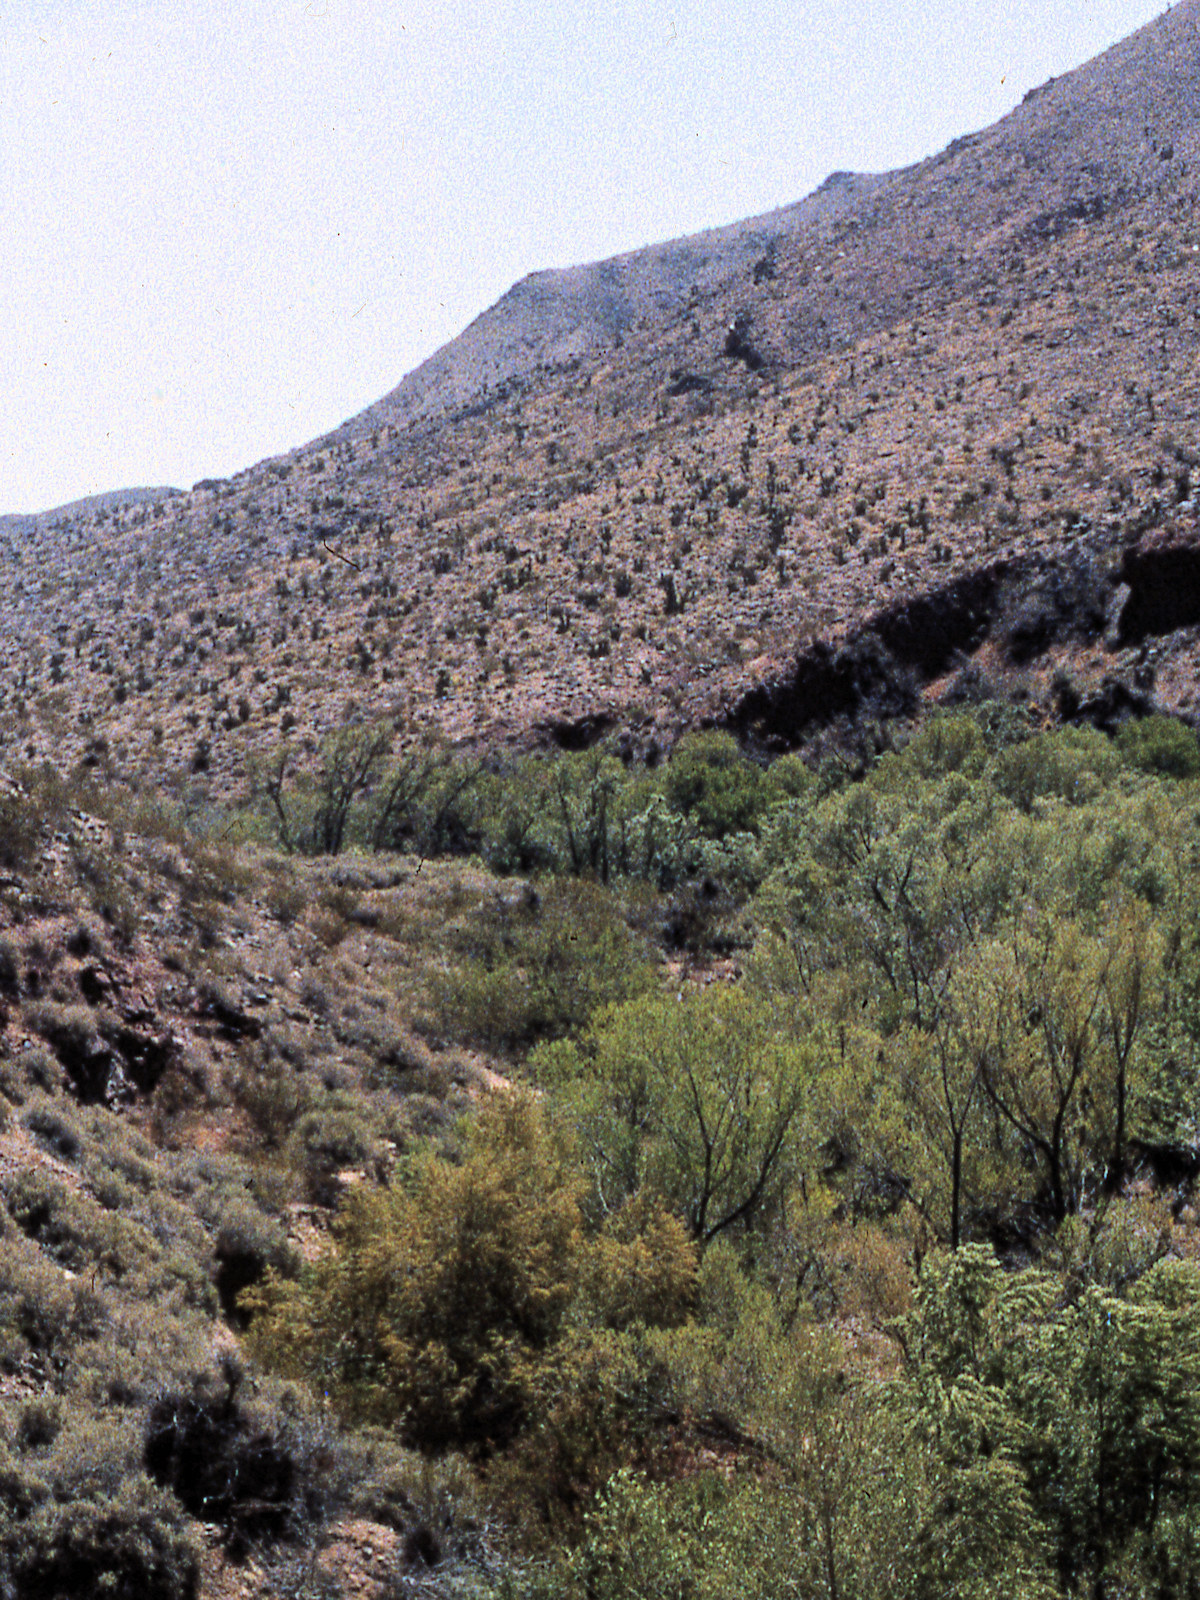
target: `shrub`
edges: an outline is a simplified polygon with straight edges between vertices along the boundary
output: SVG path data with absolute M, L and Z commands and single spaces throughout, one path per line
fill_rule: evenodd
M 113 1064 L 112 1052 L 102 1039 L 93 1012 L 85 1005 L 63 1005 L 47 1001 L 28 1007 L 27 1019 L 30 1026 L 44 1038 L 58 1057 L 79 1097 L 87 1103 L 102 1099 L 108 1091 Z
M 999 791 L 1024 811 L 1029 811 L 1038 798 L 1057 797 L 1076 806 L 1094 800 L 1104 785 L 1114 777 L 1121 759 L 1108 738 L 1094 729 L 1067 727 L 1052 733 L 1040 733 L 1001 752 L 996 762 L 994 781 Z
M 213 1298 L 213 1290 L 200 1263 L 188 1253 L 164 1248 L 147 1225 L 107 1210 L 89 1196 L 75 1193 L 62 1182 L 39 1169 L 21 1171 L 6 1181 L 4 1192 L 8 1211 L 23 1233 L 38 1244 L 63 1268 L 94 1280 L 98 1274 L 117 1283 L 129 1280 L 143 1296 L 179 1293 L 191 1304 L 204 1305 Z
M 685 734 L 672 753 L 665 780 L 665 794 L 672 807 L 689 818 L 703 835 L 721 840 L 730 834 L 756 831 L 772 797 L 765 771 L 742 756 L 735 739 L 728 733 L 715 731 Z
M 1141 719 L 1126 722 L 1117 734 L 1115 742 L 1125 760 L 1138 769 L 1180 779 L 1200 775 L 1200 744 L 1192 730 L 1176 718 L 1160 715 L 1152 715 Z
M 74 852 L 74 865 L 81 881 L 85 886 L 95 909 L 112 929 L 118 941 L 126 947 L 132 945 L 138 929 L 138 913 L 136 903 L 118 867 L 113 850 L 77 847 Z
M 270 1147 L 276 1147 L 285 1143 L 300 1116 L 310 1107 L 313 1091 L 294 1069 L 280 1062 L 250 1058 L 233 1080 L 231 1087 L 235 1101 L 248 1115 L 254 1127 Z
M 81 1495 L 61 1489 L 52 1495 L 39 1486 L 33 1491 L 38 1503 L 24 1516 L 10 1517 L 3 1526 L 0 1563 L 11 1591 L 24 1600 L 79 1600 L 82 1596 L 103 1595 L 106 1600 L 190 1600 L 198 1593 L 199 1551 L 177 1501 L 138 1473 L 126 1478 L 109 1491 Z
M 236 1197 L 222 1215 L 213 1248 L 215 1265 L 214 1280 L 226 1320 L 243 1327 L 246 1319 L 237 1304 L 239 1295 L 262 1279 L 269 1267 L 282 1276 L 292 1276 L 297 1269 L 298 1258 L 281 1225 L 244 1197 Z
M 515 1048 L 541 1038 L 556 1038 L 581 1028 L 600 1006 L 645 992 L 655 982 L 647 948 L 625 923 L 614 896 L 588 880 L 548 880 L 516 904 L 499 899 L 477 919 L 475 934 L 480 952 L 432 983 L 437 1019 L 455 1035 L 478 1040 L 492 1049 Z
M 41 844 L 43 822 L 34 800 L 15 792 L 0 793 L 0 867 L 7 871 L 25 871 L 32 865 Z
M 359 1097 L 348 1095 L 331 1095 L 321 1105 L 300 1117 L 290 1140 L 291 1154 L 304 1175 L 313 1197 L 322 1203 L 335 1198 L 334 1175 L 342 1170 L 363 1168 L 377 1148 L 377 1123 Z
M 493 1096 L 469 1127 L 467 1153 L 459 1166 L 430 1155 L 416 1165 L 408 1188 L 351 1191 L 335 1226 L 336 1246 L 299 1285 L 286 1285 L 269 1275 L 265 1290 L 249 1296 L 251 1347 L 289 1372 L 320 1374 L 328 1391 L 353 1415 L 398 1422 L 404 1442 L 421 1449 L 469 1448 L 485 1453 L 509 1440 L 524 1422 L 528 1390 L 527 1365 L 557 1337 L 574 1292 L 580 1228 L 576 1178 L 550 1134 L 537 1103 L 527 1096 Z
M 309 1410 L 296 1391 L 266 1383 L 251 1392 L 238 1365 L 227 1361 L 219 1372 L 199 1377 L 190 1390 L 166 1391 L 150 1406 L 145 1427 L 144 1467 L 155 1483 L 172 1491 L 193 1517 L 220 1525 L 234 1555 L 243 1555 L 253 1540 L 292 1537 L 320 1518 L 344 1490 L 339 1473 L 340 1457 L 331 1429 Z
M 12 996 L 18 992 L 20 986 L 21 968 L 21 955 L 20 948 L 16 941 L 8 935 L 0 935 L 0 992 Z
M 81 1131 L 76 1117 L 72 1115 L 69 1108 L 51 1103 L 44 1103 L 30 1109 L 23 1118 L 25 1126 L 49 1149 L 64 1160 L 71 1162 L 78 1160 L 82 1150 Z
M 72 1281 L 11 1229 L 0 1252 L 0 1341 L 3 1347 L 0 1364 L 12 1370 L 32 1364 L 38 1370 L 61 1367 L 65 1355 L 78 1339 L 92 1332 L 103 1323 L 106 1314 L 103 1300 L 87 1284 Z

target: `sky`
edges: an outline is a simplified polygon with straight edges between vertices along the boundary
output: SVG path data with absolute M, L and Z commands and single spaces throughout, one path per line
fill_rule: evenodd
M 1153 0 L 707 0 L 238 0 L 2 0 L 0 25 L 0 512 L 35 511 L 122 486 L 190 484 L 230 473 L 318 436 L 372 403 L 530 271 L 596 259 L 750 216 L 803 197 L 835 169 L 884 170 L 912 163 L 1002 116 L 1032 87 L 1079 65 L 1164 10 Z

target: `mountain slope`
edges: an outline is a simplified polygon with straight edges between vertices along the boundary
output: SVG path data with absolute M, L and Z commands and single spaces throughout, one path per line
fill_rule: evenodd
M 322 440 L 171 501 L 69 517 L 0 543 L 4 585 L 0 714 L 12 754 L 72 758 L 219 787 L 284 736 L 309 744 L 347 716 L 389 716 L 409 738 L 583 743 L 609 731 L 648 751 L 697 721 L 726 721 L 751 741 L 795 746 L 831 719 L 913 708 L 919 698 L 982 692 L 1022 695 L 1052 714 L 1115 716 L 1155 695 L 1169 708 L 1191 709 L 1200 608 L 1193 501 L 1200 388 L 1195 352 L 1200 303 L 1200 3 L 1190 0 L 1081 70 L 1042 87 L 998 124 L 901 173 L 831 179 L 810 199 L 763 218 L 591 266 L 527 278 L 381 402 Z
M 404 379 L 396 389 L 338 431 L 351 435 L 370 427 L 448 413 L 514 378 L 523 378 L 543 367 L 584 359 L 621 346 L 647 318 L 670 314 L 695 295 L 727 293 L 757 271 L 760 282 L 773 268 L 779 241 L 807 229 L 828 228 L 847 214 L 887 176 L 836 173 L 807 199 L 754 218 L 589 265 L 529 274 L 450 343 Z

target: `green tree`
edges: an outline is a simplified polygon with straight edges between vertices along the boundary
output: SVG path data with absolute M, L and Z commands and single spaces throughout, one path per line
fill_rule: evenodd
M 580 1044 L 551 1047 L 533 1057 L 532 1070 L 557 1089 L 566 1114 L 576 1121 L 602 1209 L 618 1206 L 645 1185 L 679 1211 L 702 1246 L 731 1229 L 747 1229 L 770 1208 L 807 1150 L 804 1106 L 820 1059 L 814 1046 L 786 1039 L 768 1008 L 737 989 L 715 986 L 670 997 L 650 996 L 605 1010 Z
M 984 1084 L 989 1100 L 1042 1168 L 1049 1207 L 1056 1223 L 1079 1209 L 1089 1177 L 1117 1185 L 1125 1163 L 1131 1072 L 1158 963 L 1157 943 L 1141 911 L 1129 907 L 1112 913 L 1098 935 L 1088 934 L 1079 922 L 1042 915 L 991 946 L 980 966 L 978 999 L 987 1014 L 996 1016 L 996 1040 L 984 1063 Z
M 1142 770 L 1178 779 L 1200 776 L 1200 745 L 1191 729 L 1178 719 L 1157 714 L 1126 722 L 1117 734 L 1115 742 L 1120 752 L 1130 764 Z
M 586 1455 L 587 1419 L 552 1399 L 570 1373 L 606 1373 L 612 1344 L 594 1345 L 590 1331 L 676 1324 L 686 1314 L 694 1289 L 697 1250 L 679 1222 L 650 1201 L 625 1208 L 589 1235 L 581 1203 L 586 1183 L 569 1138 L 551 1125 L 540 1102 L 529 1093 L 494 1093 L 467 1122 L 460 1160 L 429 1154 L 416 1160 L 405 1182 L 389 1189 L 356 1188 L 347 1198 L 333 1227 L 331 1247 L 299 1281 L 286 1281 L 274 1273 L 243 1299 L 253 1318 L 247 1339 L 257 1354 L 289 1375 L 307 1377 L 351 1417 L 396 1424 L 405 1440 L 426 1452 L 457 1448 L 485 1455 L 511 1443 L 531 1422 L 558 1429 L 557 1458 Z
M 573 1296 L 581 1243 L 580 1180 L 564 1149 L 549 1134 L 537 1103 L 526 1095 L 495 1095 L 468 1126 L 466 1157 L 457 1165 L 432 1155 L 418 1161 L 406 1185 L 385 1190 L 359 1188 L 348 1199 L 334 1227 L 334 1246 L 299 1284 L 269 1277 L 265 1288 L 247 1298 L 254 1315 L 249 1337 L 253 1349 L 283 1370 L 312 1377 L 352 1415 L 397 1421 L 406 1440 L 426 1450 L 466 1447 L 485 1451 L 507 1442 L 523 1423 L 528 1395 L 527 1363 L 556 1340 Z
M 1088 1594 L 1103 1600 L 1125 1594 L 1191 1595 L 1200 1585 L 1200 1275 L 1193 1263 L 1163 1262 L 1123 1297 L 1092 1286 L 1054 1315 L 1032 1322 L 1011 1354 L 1008 1388 L 1026 1431 L 1020 1450 L 1036 1507 L 1049 1531 L 1061 1582 L 1068 1592 Z
M 1006 1386 L 1008 1359 L 1053 1298 L 1053 1283 L 1034 1274 L 1007 1275 L 987 1247 L 969 1244 L 953 1254 L 926 1257 L 915 1285 L 913 1310 L 893 1329 L 905 1360 L 893 1392 L 893 1404 L 925 1451 L 930 1486 L 921 1524 L 915 1531 L 912 1591 L 918 1596 L 1048 1596 L 1053 1593 L 1043 1532 L 1019 1460 L 1023 1431 Z
M 253 771 L 252 785 L 257 795 L 267 803 L 280 844 L 285 850 L 336 855 L 342 850 L 353 803 L 377 781 L 391 744 L 391 729 L 384 724 L 346 725 L 332 732 L 321 745 L 315 772 L 297 774 L 298 757 L 294 747 L 283 743 Z
M 384 724 L 362 726 L 345 726 L 334 732 L 322 743 L 315 782 L 316 800 L 311 826 L 312 845 L 317 853 L 336 855 L 342 850 L 352 805 L 378 778 L 392 741 L 392 730 Z

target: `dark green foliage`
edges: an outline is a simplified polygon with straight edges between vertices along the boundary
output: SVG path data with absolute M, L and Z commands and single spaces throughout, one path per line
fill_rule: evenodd
M 1141 770 L 1179 779 L 1200 776 L 1200 745 L 1191 729 L 1175 718 L 1153 714 L 1141 719 L 1128 721 L 1118 732 L 1115 742 L 1122 755 L 1133 766 Z
M 541 1038 L 556 1038 L 580 1028 L 601 1005 L 642 992 L 654 982 L 648 949 L 627 924 L 614 900 L 589 882 L 549 879 L 532 886 L 525 895 L 501 898 L 480 912 L 471 931 L 466 957 L 434 985 L 435 1017 L 442 1028 L 500 1051 L 528 1045 Z
M 127 1475 L 108 1492 L 77 1493 L 38 1482 L 31 1492 L 34 1503 L 24 1515 L 0 1511 L 0 1570 L 15 1600 L 77 1600 L 92 1595 L 114 1600 L 191 1600 L 199 1591 L 199 1546 L 176 1500 L 137 1473 Z
M 1120 768 L 1120 757 L 1108 738 L 1094 729 L 1067 727 L 1052 733 L 1038 734 L 1003 751 L 997 759 L 994 779 L 997 790 L 1026 813 L 1037 799 L 1053 796 L 1075 806 L 1095 799 Z
M 971 1518 L 958 1537 L 979 1540 L 990 1522 L 992 1559 L 1002 1555 L 1001 1528 L 1019 1512 L 1031 1555 L 1041 1545 L 1065 1593 L 1189 1594 L 1200 1580 L 1200 1277 L 1191 1263 L 1162 1263 L 1120 1295 L 1095 1286 L 1064 1304 L 1052 1279 L 1031 1273 L 1006 1274 L 988 1251 L 969 1247 L 953 1258 L 935 1257 L 922 1270 L 914 1311 L 900 1331 L 906 1363 L 902 1402 L 926 1430 L 958 1502 L 957 1519 Z M 972 1481 L 985 1493 L 972 1501 L 962 1490 Z M 986 1541 L 978 1546 L 975 1565 L 986 1560 Z
M 291 1149 L 314 1197 L 327 1199 L 332 1195 L 331 1183 L 338 1170 L 363 1168 L 377 1147 L 379 1128 L 366 1107 L 354 1097 L 333 1094 L 323 1097 L 319 1106 L 299 1116 L 290 1140 Z
M 665 794 L 672 807 L 692 821 L 703 836 L 720 841 L 731 834 L 756 831 L 771 799 L 765 770 L 744 758 L 731 734 L 709 732 L 685 735 L 673 751 L 666 775 Z
M 43 810 L 34 800 L 17 790 L 0 793 L 0 869 L 10 872 L 25 871 L 32 865 L 41 846 L 45 822 Z

